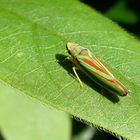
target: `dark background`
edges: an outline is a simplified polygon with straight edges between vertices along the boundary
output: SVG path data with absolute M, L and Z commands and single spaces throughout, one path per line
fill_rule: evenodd
M 140 0 L 79 0 L 82 2 L 86 4 L 100 12 L 107 17 L 113 20 L 128 31 L 132 33 L 137 36 L 140 36 Z

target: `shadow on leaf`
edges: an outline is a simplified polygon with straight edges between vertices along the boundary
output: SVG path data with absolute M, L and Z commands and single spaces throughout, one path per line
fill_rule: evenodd
M 5 139 L 1 131 L 0 132 L 0 140 L 5 140 Z
M 77 72 L 82 82 L 89 86 L 91 88 L 99 93 L 108 99 L 112 102 L 115 103 L 117 103 L 119 100 L 118 96 L 112 93 L 111 93 L 102 87 L 97 84 L 84 74 L 82 71 L 78 70 L 77 71 Z M 56 58 L 61 66 L 67 71 L 68 71 L 69 74 L 76 78 L 76 77 L 72 69 L 73 65 L 74 66 L 72 62 L 70 60 L 66 59 L 67 56 L 60 54 L 56 54 Z

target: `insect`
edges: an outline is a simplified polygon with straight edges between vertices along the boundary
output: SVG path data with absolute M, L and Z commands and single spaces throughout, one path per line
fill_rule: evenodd
M 126 96 L 129 91 L 127 89 L 123 84 L 116 79 L 102 63 L 98 60 L 94 54 L 93 54 L 87 49 L 75 43 L 69 42 L 68 42 L 66 46 L 66 48 L 68 52 L 70 55 L 70 60 L 76 65 L 73 68 L 73 70 L 80 83 L 81 87 L 82 85 L 82 83 L 76 71 L 78 69 L 82 71 L 84 73 L 92 80 L 99 85 L 105 89 L 113 93 L 116 93 L 121 96 Z

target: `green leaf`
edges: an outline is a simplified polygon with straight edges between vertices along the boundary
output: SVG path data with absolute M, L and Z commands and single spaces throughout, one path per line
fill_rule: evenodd
M 59 140 L 57 139 L 64 140 L 70 140 L 70 120 L 67 115 L 63 112 L 57 111 L 53 109 L 42 104 L 35 100 L 31 100 L 31 98 L 16 94 L 14 90 L 10 88 L 3 84 L 0 84 L 0 109 L 1 113 L 0 118 L 0 129 L 3 137 L 7 140 L 43 140 L 47 139 L 52 140 Z M 63 134 L 62 131 L 62 127 L 63 129 Z
M 140 42 L 138 41 L 111 21 L 99 14 L 95 11 L 79 1 L 73 0 L 61 0 L 61 2 L 57 0 L 39 0 L 41 1 L 33 0 L 26 0 L 22 1 L 14 0 L 1 0 L 0 5 L 0 23 L 1 27 L 0 32 L 0 41 L 1 45 L 0 50 L 0 79 L 6 83 L 19 90 L 23 93 L 33 97 L 44 103 L 65 111 L 90 123 L 114 134 L 120 136 L 133 140 L 138 140 L 140 136 L 139 130 L 140 122 L 140 72 Z M 102 89 L 83 75 L 81 79 L 84 83 L 84 87 L 80 89 L 80 86 L 76 79 L 72 75 L 72 64 L 68 61 L 59 64 L 57 61 L 63 61 L 65 55 L 67 55 L 65 49 L 66 43 L 69 41 L 75 42 L 90 49 L 130 91 L 129 95 L 125 97 L 120 97 L 118 99 L 108 93 L 102 93 Z
M 109 9 L 105 14 L 105 16 L 106 16 L 116 21 L 127 24 L 136 24 L 134 23 L 138 22 L 138 18 L 139 18 L 137 14 L 138 13 L 135 13 L 132 9 L 128 7 L 127 2 L 128 1 L 122 0 L 118 0 L 116 4 Z
M 96 133 L 97 129 L 96 131 L 95 127 L 93 127 L 87 126 L 89 127 L 85 127 L 84 130 L 83 130 L 71 139 L 74 140 L 89 140 L 93 139 L 94 140 L 94 138 L 93 138 Z

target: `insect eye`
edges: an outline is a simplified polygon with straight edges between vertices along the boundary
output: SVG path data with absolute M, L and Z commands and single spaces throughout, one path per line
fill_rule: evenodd
M 71 53 L 68 49 L 68 52 L 71 56 Z
M 66 48 L 69 54 L 71 55 L 71 51 L 69 50 L 67 46 L 66 47 Z

